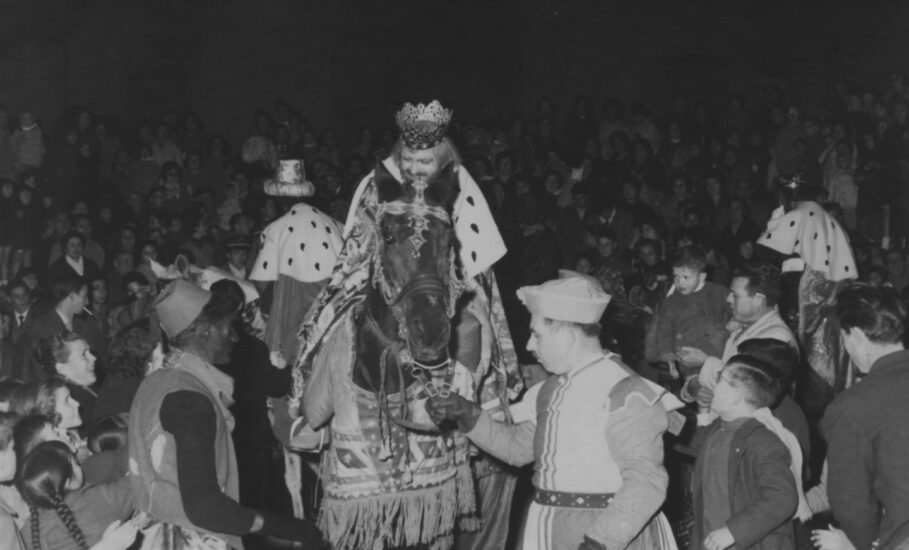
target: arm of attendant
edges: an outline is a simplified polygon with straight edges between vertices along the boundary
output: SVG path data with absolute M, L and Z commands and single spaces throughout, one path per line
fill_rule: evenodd
M 791 460 L 789 452 L 780 440 L 769 430 L 763 431 L 759 439 L 756 434 L 751 436 L 755 441 L 746 443 L 747 447 L 743 452 L 743 460 L 750 461 L 749 465 L 756 477 L 753 490 L 757 496 L 755 503 L 733 515 L 726 524 L 734 539 L 736 548 L 751 548 L 776 528 L 792 519 L 798 504 L 798 495 L 790 465 Z
M 533 445 L 536 423 L 529 421 L 521 422 L 517 424 L 509 424 L 493 420 L 488 413 L 483 412 L 478 419 L 473 429 L 466 435 L 477 447 L 499 459 L 514 466 L 522 466 L 534 462 Z
M 517 466 L 521 466 L 534 462 L 533 443 L 536 430 L 536 406 L 539 393 L 544 383 L 538 383 L 528 389 L 520 401 L 511 406 L 511 413 L 515 423 L 508 424 L 494 420 L 486 411 L 481 414 L 472 430 L 466 434 L 469 439 L 481 449 L 510 464 Z
M 623 549 L 635 538 L 664 502 L 668 483 L 668 475 L 663 465 L 664 458 L 662 437 L 668 426 L 667 415 L 658 401 L 650 403 L 642 395 L 633 393 L 624 399 L 624 404 L 611 412 L 605 435 L 608 445 L 621 473 L 622 481 L 621 487 L 586 535 L 612 549 Z
M 177 474 L 183 506 L 188 519 L 196 526 L 217 533 L 244 535 L 251 532 L 257 513 L 251 509 L 242 506 L 221 491 L 216 474 L 215 447 L 216 413 L 209 399 L 198 392 L 182 390 L 168 394 L 163 400 L 159 415 L 163 429 L 173 435 L 176 445 Z M 268 515 L 258 533 L 284 539 L 310 542 L 320 540 L 320 536 L 313 526 L 305 521 Z
M 829 406 L 821 423 L 821 430 L 827 441 L 827 495 L 832 513 L 849 539 L 858 548 L 870 548 L 876 537 L 881 518 L 881 511 L 873 494 L 873 450 L 870 446 L 868 432 L 856 422 L 854 414 L 849 414 L 835 402 Z

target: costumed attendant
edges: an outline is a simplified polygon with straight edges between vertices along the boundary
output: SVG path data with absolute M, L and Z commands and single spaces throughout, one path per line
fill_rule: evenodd
M 585 276 L 574 275 L 518 290 L 518 296 L 531 313 L 529 349 L 553 376 L 528 390 L 520 403 L 512 407 L 515 425 L 496 421 L 476 404 L 455 395 L 431 399 L 427 407 L 435 421 L 454 420 L 471 441 L 490 454 L 516 465 L 535 463 L 534 496 L 524 530 L 524 550 L 676 549 L 668 523 L 658 511 L 666 496 L 668 476 L 663 466 L 663 435 L 669 425 L 661 388 L 643 380 L 604 352 L 599 341 L 599 322 L 610 300 L 597 281 Z
M 232 402 L 233 380 L 213 365 L 227 363 L 237 336 L 233 327 L 236 310 L 234 303 L 181 280 L 169 284 L 156 299 L 155 308 L 160 324 L 172 347 L 163 369 L 146 376 L 139 388 L 130 411 L 129 436 L 130 471 L 137 508 L 159 522 L 157 535 L 146 535 L 146 543 L 157 549 L 174 537 L 211 549 L 243 548 L 241 535 L 260 534 L 303 543 L 305 548 L 319 548 L 321 534 L 310 522 L 271 515 L 242 507 L 238 502 L 238 471 L 231 433 L 234 421 L 228 408 Z
M 837 294 L 847 282 L 858 277 L 856 264 L 847 234 L 840 224 L 812 199 L 817 190 L 798 175 L 781 180 L 780 192 L 782 205 L 774 213 L 757 243 L 776 252 L 783 258 L 781 271 L 800 273 L 797 295 L 797 336 L 810 369 L 806 369 L 803 378 L 798 383 L 800 403 L 811 422 L 817 422 L 832 399 L 852 384 L 855 372 L 842 345 L 835 313 Z

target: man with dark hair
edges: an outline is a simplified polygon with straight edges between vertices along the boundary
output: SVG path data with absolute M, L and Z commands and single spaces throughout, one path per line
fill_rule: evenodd
M 777 307 L 780 294 L 780 275 L 778 269 L 766 264 L 758 264 L 738 273 L 733 277 L 727 302 L 730 307 L 733 319 L 739 327 L 731 332 L 726 342 L 722 357 L 710 357 L 701 349 L 690 347 L 682 347 L 678 353 L 678 360 L 688 368 L 700 368 L 699 374 L 689 378 L 682 390 L 681 398 L 692 401 L 697 397 L 698 402 L 705 407 L 709 404 L 713 387 L 715 386 L 718 374 L 726 360 L 737 353 L 739 343 L 752 338 L 771 338 L 785 342 L 793 347 L 797 347 L 797 342 L 792 332 L 780 316 Z
M 604 352 L 599 341 L 599 321 L 610 300 L 597 281 L 588 276 L 574 275 L 519 289 L 518 297 L 531 313 L 531 336 L 526 347 L 553 376 L 529 389 L 520 403 L 512 407 L 514 423 L 498 422 L 479 405 L 455 394 L 431 399 L 426 408 L 438 424 L 444 419 L 454 420 L 473 443 L 499 459 L 518 466 L 535 462 L 534 494 L 524 531 L 524 549 L 569 550 L 637 549 L 660 550 L 672 536 L 664 518 L 658 512 L 666 496 L 668 477 L 664 468 L 662 436 L 669 422 L 661 401 L 662 393 Z
M 29 288 L 22 279 L 15 279 L 8 284 L 7 289 L 12 307 L 12 321 L 10 338 L 15 345 L 19 340 L 27 331 L 27 327 L 34 322 L 37 316 L 34 306 L 34 301 Z
M 836 310 L 845 349 L 864 379 L 843 392 L 827 408 L 820 426 L 828 445 L 827 459 L 828 465 L 827 493 L 833 515 L 855 548 L 871 548 L 876 541 L 878 549 L 893 549 L 906 540 L 906 527 L 909 523 L 909 434 L 905 426 L 909 414 L 909 353 L 902 344 L 906 326 L 906 308 L 895 289 L 853 283 L 839 293 Z
M 241 535 L 261 534 L 304 543 L 304 548 L 318 548 L 322 537 L 312 522 L 275 516 L 243 507 L 238 502 L 239 473 L 231 433 L 235 421 L 228 407 L 232 404 L 233 379 L 213 365 L 228 363 L 237 337 L 233 324 L 238 308 L 237 302 L 219 294 L 212 294 L 182 280 L 175 280 L 162 291 L 154 304 L 158 319 L 173 348 L 165 359 L 165 367 L 144 378 L 134 399 L 130 413 L 129 440 L 130 469 L 136 507 L 146 511 L 152 519 L 171 526 L 190 540 L 196 538 L 211 544 L 242 548 Z
M 40 342 L 61 332 L 72 331 L 87 339 L 94 336 L 95 332 L 81 315 L 84 311 L 88 300 L 88 284 L 86 280 L 80 277 L 68 276 L 54 282 L 52 291 L 53 308 L 34 319 L 33 323 L 29 324 L 20 338 L 20 342 L 24 350 L 31 350 Z M 28 352 L 27 365 L 23 371 L 27 381 L 42 378 L 40 367 L 32 354 Z M 92 350 L 97 352 L 102 350 Z

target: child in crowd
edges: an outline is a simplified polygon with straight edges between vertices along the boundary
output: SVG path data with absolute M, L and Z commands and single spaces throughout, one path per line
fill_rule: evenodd
M 11 550 L 25 550 L 25 544 L 19 531 L 23 521 L 15 502 L 8 502 L 15 498 L 14 489 L 0 486 L 0 547 Z M 7 412 L 0 412 L 0 484 L 6 484 L 14 480 L 16 472 L 16 457 L 13 430 L 17 416 Z
M 18 174 L 26 171 L 40 169 L 43 163 L 45 148 L 42 131 L 31 112 L 23 112 L 19 118 L 20 126 L 10 138 L 11 147 L 15 156 L 15 167 Z
M 726 302 L 728 289 L 706 280 L 707 256 L 699 246 L 686 246 L 679 250 L 672 261 L 672 268 L 674 284 L 660 306 L 651 324 L 646 342 L 645 358 L 651 362 L 662 362 L 667 364 L 673 376 L 678 376 L 676 364 L 676 353 L 683 345 L 701 349 L 710 356 L 722 356 L 727 335 L 726 326 L 730 315 Z
M 710 405 L 720 418 L 696 436 L 703 441 L 696 461 L 692 485 L 695 518 L 692 535 L 692 550 L 723 550 L 730 548 L 764 550 L 794 550 L 796 546 L 792 520 L 800 502 L 795 478 L 790 468 L 792 456 L 779 437 L 754 416 L 757 412 L 774 404 L 781 393 L 780 377 L 774 368 L 759 360 L 739 354 L 730 359 L 721 373 Z
M 112 484 L 83 487 L 84 481 L 81 467 L 67 446 L 63 442 L 49 441 L 38 445 L 23 459 L 17 478 L 17 485 L 30 509 L 29 523 L 21 529 L 28 550 L 123 550 L 131 545 L 137 532 L 138 522 L 128 520 L 134 509 L 129 477 Z

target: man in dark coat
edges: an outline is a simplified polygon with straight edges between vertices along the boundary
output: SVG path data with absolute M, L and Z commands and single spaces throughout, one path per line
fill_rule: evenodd
M 865 374 L 863 381 L 842 392 L 827 408 L 821 423 L 821 430 L 828 444 L 828 479 L 827 492 L 833 514 L 855 548 L 869 548 L 878 540 L 878 550 L 894 549 L 907 540 L 905 527 L 909 522 L 909 434 L 905 424 L 909 414 L 909 351 L 905 350 L 902 340 L 905 330 L 906 310 L 896 290 L 855 283 L 839 293 L 836 311 L 845 349 L 860 372 Z

